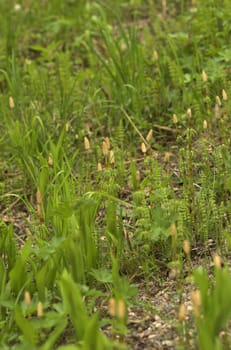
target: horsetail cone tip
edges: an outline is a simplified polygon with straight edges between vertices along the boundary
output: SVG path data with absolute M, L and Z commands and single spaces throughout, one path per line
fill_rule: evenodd
M 29 292 L 30 291 L 25 291 L 24 296 L 24 300 L 27 306 L 29 306 L 31 303 L 31 296 Z
M 123 319 L 125 317 L 126 313 L 126 308 L 124 300 L 121 299 L 117 300 L 114 298 L 110 298 L 108 305 L 108 311 L 110 315 L 110 316 L 120 318 L 118 319 Z
M 37 307 L 37 317 L 42 317 L 44 315 L 43 306 L 42 302 L 38 302 Z
M 36 203 L 39 205 L 43 204 L 42 203 L 42 195 L 40 190 L 38 189 L 37 188 L 36 195 Z
M 214 263 L 214 266 L 217 268 L 221 268 L 221 257 L 220 256 L 216 254 L 213 259 Z
M 203 69 L 202 72 L 202 80 L 203 82 L 207 82 L 207 75 L 205 71 Z
M 9 99 L 9 105 L 10 109 L 14 109 L 15 107 L 15 105 L 14 100 L 12 96 L 10 96 Z
M 177 228 L 175 223 L 172 223 L 171 226 L 171 234 L 173 237 L 177 235 Z
M 179 308 L 178 317 L 179 321 L 184 321 L 186 317 L 187 312 L 186 305 L 183 303 L 182 303 Z
M 102 171 L 103 170 L 102 165 L 99 161 L 97 164 L 97 169 L 98 171 Z
M 208 126 L 207 121 L 205 119 L 203 122 L 203 129 L 206 130 Z
M 48 165 L 52 167 L 53 165 L 53 159 L 51 153 L 48 157 Z
M 172 117 L 173 121 L 173 124 L 177 124 L 178 123 L 178 119 L 176 114 L 173 114 L 173 119 Z
M 196 316 L 198 317 L 200 316 L 201 300 L 201 294 L 199 290 L 197 289 L 198 290 L 193 290 L 191 293 L 191 298 L 194 310 Z
M 90 142 L 88 138 L 88 137 L 85 136 L 84 139 L 84 146 L 85 150 L 88 150 L 86 151 L 90 150 L 91 146 L 90 147 Z
M 109 150 L 110 148 L 110 141 L 109 137 L 106 137 L 104 141 L 105 141 L 108 148 Z
M 146 141 L 149 142 L 150 142 L 153 136 L 153 129 L 150 129 L 146 137 Z
M 220 108 L 221 104 L 221 100 L 219 96 L 216 96 L 216 103 Z
M 185 254 L 188 255 L 190 254 L 190 242 L 188 240 L 184 240 L 183 245 L 183 249 Z
M 191 108 L 188 108 L 186 114 L 188 119 L 191 119 L 192 115 Z
M 109 149 L 108 144 L 105 140 L 102 142 L 102 152 L 105 157 L 107 157 L 109 153 Z
M 158 61 L 159 55 L 158 57 L 158 52 L 155 50 L 154 49 L 153 56 L 155 61 Z
M 144 155 L 147 151 L 147 148 L 144 142 L 142 142 L 141 145 L 141 150 L 143 154 L 144 152 Z
M 114 164 L 115 163 L 115 159 L 114 152 L 115 151 L 111 150 L 109 152 L 109 162 L 110 164 Z
M 222 89 L 222 95 L 223 101 L 227 101 L 228 97 L 227 98 L 227 94 L 225 90 L 226 89 Z

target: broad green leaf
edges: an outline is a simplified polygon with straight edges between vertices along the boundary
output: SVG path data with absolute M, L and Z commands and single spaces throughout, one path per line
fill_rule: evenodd
M 88 318 L 87 314 L 78 285 L 74 282 L 70 274 L 65 270 L 62 275 L 59 284 L 64 305 L 64 309 L 70 317 L 75 330 L 77 339 L 78 341 L 83 339 L 84 335 L 88 322 Z
M 111 270 L 105 269 L 101 268 L 103 269 L 92 269 L 91 274 L 98 282 L 107 283 L 113 283 L 112 274 Z
M 14 315 L 15 321 L 22 332 L 25 340 L 31 344 L 32 345 L 36 345 L 38 340 L 38 335 L 37 331 L 34 327 L 31 320 L 25 319 L 19 307 L 16 306 Z
M 21 254 L 17 259 L 13 268 L 10 272 L 10 279 L 12 286 L 13 290 L 17 293 L 21 290 L 22 286 L 26 284 L 24 283 L 29 283 L 29 281 L 31 277 L 29 272 L 28 271 L 28 267 L 26 263 L 26 261 L 29 256 L 31 252 L 31 240 L 29 239 L 25 244 L 21 252 Z
M 46 342 L 41 346 L 40 350 L 50 350 L 54 349 L 54 345 L 57 340 L 64 330 L 66 328 L 67 324 L 67 320 L 65 318 L 55 329 L 49 336 Z

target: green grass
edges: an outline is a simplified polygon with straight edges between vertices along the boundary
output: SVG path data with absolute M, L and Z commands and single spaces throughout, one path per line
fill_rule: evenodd
M 231 1 L 174 1 L 164 6 L 165 1 L 123 0 L 116 1 L 52 0 L 16 2 L 9 0 L 0 2 L 0 129 L 0 206 L 2 212 L 0 226 L 0 349 L 82 350 L 129 349 L 126 339 L 128 332 L 128 309 L 139 302 L 136 297 L 140 282 L 153 280 L 163 281 L 169 269 L 177 270 L 179 292 L 184 288 L 184 274 L 189 274 L 198 285 L 201 297 L 200 304 L 195 306 L 195 326 L 198 331 L 194 341 L 200 349 L 229 349 L 231 340 L 221 341 L 219 334 L 229 324 L 231 307 L 228 296 L 221 287 L 230 289 L 230 276 L 228 270 L 215 267 L 214 279 L 210 284 L 206 270 L 192 271 L 196 261 L 186 250 L 186 258 L 182 247 L 186 240 L 195 251 L 203 252 L 209 259 L 208 241 L 214 241 L 216 251 L 226 261 L 230 253 L 231 208 L 230 204 L 231 182 L 230 131 L 231 99 L 230 66 L 231 60 L 230 39 Z M 187 349 L 184 327 L 193 327 L 184 318 L 179 327 L 180 349 Z M 112 328 L 111 337 L 102 331 L 106 325 Z M 109 313 L 99 306 L 110 305 Z

